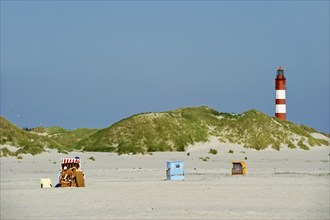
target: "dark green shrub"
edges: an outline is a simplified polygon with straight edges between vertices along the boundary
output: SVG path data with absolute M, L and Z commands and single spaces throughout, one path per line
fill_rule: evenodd
M 198 158 L 205 162 L 206 162 L 211 158 L 207 157 L 202 158 L 204 157 L 200 157 Z
M 288 148 L 295 149 L 296 147 L 293 143 L 289 143 L 288 146 Z
M 272 148 L 278 151 L 280 150 L 280 143 L 276 142 L 274 144 L 273 142 Z
M 89 160 L 95 161 L 95 159 L 92 155 L 90 158 L 89 156 Z
M 209 155 L 210 154 L 216 155 L 217 154 L 217 150 L 215 149 L 210 149 L 209 151 Z
M 309 147 L 308 146 L 304 144 L 302 140 L 301 139 L 298 143 L 298 145 L 301 149 L 305 150 L 309 150 Z

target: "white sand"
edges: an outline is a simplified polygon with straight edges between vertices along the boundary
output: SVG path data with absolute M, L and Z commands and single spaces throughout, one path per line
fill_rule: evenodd
M 1 158 L 1 219 L 155 219 L 329 219 L 329 193 L 330 178 L 329 147 L 317 147 L 307 151 L 296 149 L 284 149 L 280 151 L 270 150 L 258 151 L 244 148 L 238 145 L 220 144 L 214 139 L 208 143 L 195 145 L 186 152 L 155 153 L 151 155 L 124 155 L 120 156 L 112 153 L 79 153 L 59 154 L 54 151 L 35 156 L 23 155 L 22 161 L 15 158 Z M 86 188 L 62 188 L 40 189 L 40 178 L 51 178 L 54 186 L 57 182 L 57 173 L 60 167 L 60 157 L 73 157 L 78 155 L 83 160 L 82 167 L 86 175 Z M 183 160 L 185 167 L 185 181 L 165 181 L 166 160 Z M 247 176 L 231 176 L 231 160 L 243 160 L 247 156 Z M 218 151 L 217 155 L 207 154 L 211 147 Z M 207 162 L 202 161 L 199 157 L 211 157 Z M 228 153 L 229 149 L 234 151 L 233 155 Z M 89 160 L 92 155 L 96 161 Z

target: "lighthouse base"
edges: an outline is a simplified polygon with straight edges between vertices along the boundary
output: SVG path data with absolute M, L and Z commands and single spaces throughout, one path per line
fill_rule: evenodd
M 282 120 L 286 120 L 286 113 L 275 113 L 275 117 Z

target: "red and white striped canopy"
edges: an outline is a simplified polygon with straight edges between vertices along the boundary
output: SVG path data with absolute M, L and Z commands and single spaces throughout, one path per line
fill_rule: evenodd
M 72 158 L 61 158 L 61 162 L 62 164 L 73 163 L 79 163 L 82 161 L 80 159 Z

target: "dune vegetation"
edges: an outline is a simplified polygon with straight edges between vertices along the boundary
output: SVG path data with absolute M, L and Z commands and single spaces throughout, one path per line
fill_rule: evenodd
M 56 149 L 60 152 L 67 152 L 75 150 L 82 151 L 105 152 L 115 152 L 119 154 L 138 153 L 142 154 L 159 151 L 185 151 L 189 145 L 199 142 L 207 142 L 211 136 L 215 136 L 223 143 L 229 143 L 240 144 L 247 148 L 252 148 L 258 150 L 266 149 L 270 147 L 279 151 L 281 147 L 298 148 L 307 150 L 311 147 L 324 145 L 329 146 L 329 141 L 323 138 L 316 138 L 314 134 L 319 132 L 304 125 L 298 125 L 289 121 L 283 121 L 253 109 L 239 114 L 219 112 L 206 106 L 199 107 L 181 108 L 176 110 L 164 112 L 154 112 L 137 114 L 122 120 L 106 128 L 100 129 L 93 129 L 83 128 L 72 130 L 68 130 L 58 127 L 38 127 L 30 129 L 23 129 L 19 128 L 1 116 L 0 130 L 1 132 L 0 145 L 6 144 L 17 147 L 17 151 L 13 152 L 5 147 L 1 149 L 1 156 L 16 156 L 23 153 L 37 154 L 43 152 L 46 148 Z M 322 134 L 329 139 L 329 134 Z

